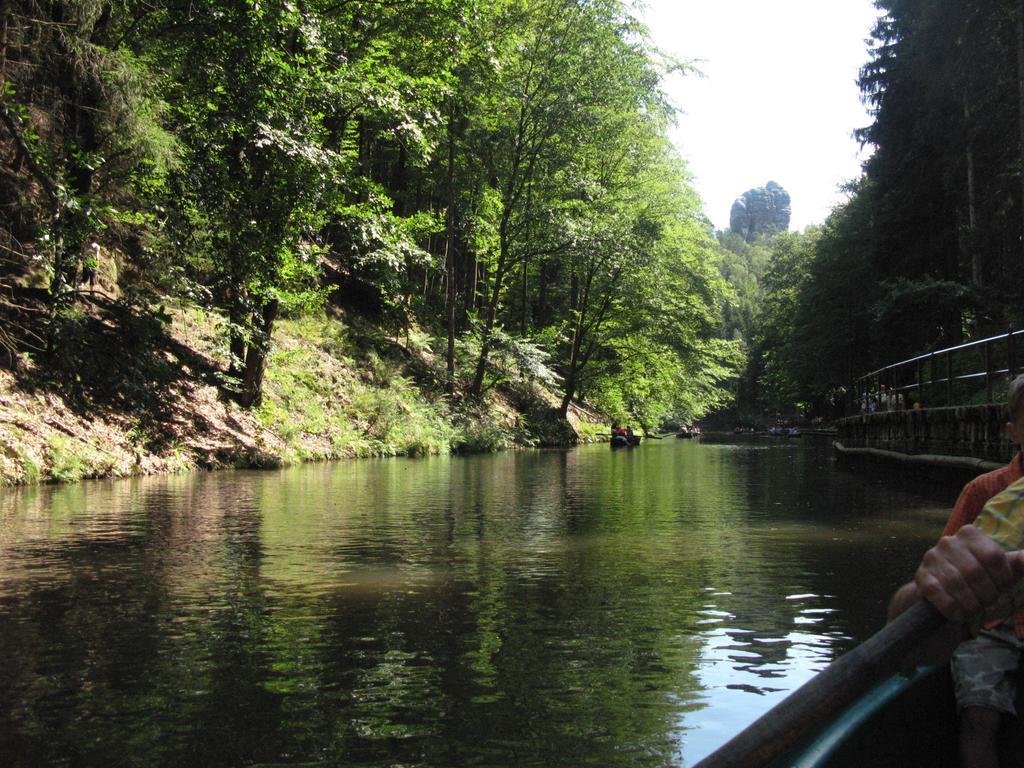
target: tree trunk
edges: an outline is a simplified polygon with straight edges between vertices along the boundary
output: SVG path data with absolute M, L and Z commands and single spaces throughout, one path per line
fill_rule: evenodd
M 538 297 L 536 305 L 535 323 L 535 327 L 542 328 L 551 324 L 551 315 L 548 303 L 548 286 L 552 281 L 549 264 L 547 260 L 542 260 L 539 269 L 538 288 Z
M 466 282 L 464 288 L 464 311 L 467 315 L 476 310 L 476 296 L 478 289 L 478 263 L 475 254 L 470 251 L 466 256 L 464 268 Z
M 248 347 L 246 354 L 241 393 L 239 399 L 239 404 L 246 408 L 256 407 L 261 404 L 263 395 L 262 388 L 272 337 L 273 326 L 279 311 L 279 302 L 275 299 L 265 305 L 261 313 L 258 337 Z
M 576 377 L 580 351 L 582 343 L 582 316 L 577 314 L 577 320 L 575 325 L 568 367 L 565 377 L 565 388 L 560 407 L 560 414 L 563 419 L 567 418 L 569 406 L 575 393 L 576 387 Z
M 446 390 L 450 396 L 455 393 L 455 346 L 456 324 L 456 279 L 454 238 L 455 240 L 455 204 L 456 200 L 454 172 L 455 158 L 455 111 L 453 98 L 449 111 L 448 130 L 447 184 L 448 197 L 446 214 L 445 247 L 445 261 L 447 282 L 446 293 L 447 344 L 446 357 L 447 378 Z
M 1019 205 L 1021 229 L 1018 239 L 1018 257 L 1024 256 L 1024 214 L 1024 0 L 1018 0 L 1016 19 L 1017 43 L 1018 89 L 1019 152 L 1021 196 Z
M 574 319 L 573 332 L 570 351 L 570 357 L 565 376 L 565 387 L 560 409 L 561 418 L 567 418 L 568 409 L 576 390 L 576 378 L 579 361 L 579 356 L 582 346 L 584 321 L 585 303 L 582 299 L 581 301 L 579 279 L 575 269 L 572 273 L 570 295 L 570 311 Z
M 394 211 L 397 216 L 405 216 L 408 209 L 408 204 L 407 200 L 408 196 L 407 151 L 404 144 L 399 144 L 399 156 L 393 172 L 391 181 L 394 199 Z
M 493 328 L 495 323 L 497 307 L 496 298 L 489 302 L 484 328 L 481 337 L 481 347 L 472 384 L 469 390 L 469 395 L 473 397 L 479 397 L 482 392 L 491 345 Z M 494 295 L 496 297 L 500 289 L 500 281 L 496 275 Z
M 603 323 L 617 289 L 622 270 L 616 269 L 604 296 L 597 307 L 592 306 L 594 295 L 594 281 L 597 264 L 592 264 L 581 286 L 578 277 L 574 271 L 572 282 L 574 328 L 570 359 L 565 379 L 565 390 L 561 406 L 563 418 L 567 417 L 569 406 L 573 397 L 581 389 L 578 380 L 580 373 L 586 366 L 595 349 L 595 336 Z
M 228 369 L 228 376 L 233 378 L 240 379 L 243 373 L 246 350 L 245 335 L 244 330 L 249 324 L 248 310 L 246 306 L 246 295 L 244 289 L 238 287 L 241 281 L 233 277 L 230 298 L 228 335 L 230 359 Z
M 504 214 L 499 229 L 499 258 L 493 279 L 494 284 L 488 300 L 486 319 L 481 339 L 481 348 L 472 385 L 468 393 L 474 397 L 478 397 L 482 393 L 487 363 L 492 341 L 492 336 L 499 304 L 508 257 L 508 215 Z
M 81 224 L 82 211 L 89 208 L 95 174 L 90 155 L 100 148 L 97 121 L 104 107 L 101 83 L 95 70 L 82 64 L 81 55 L 70 49 L 64 37 L 57 36 L 57 49 L 61 79 L 61 91 L 68 146 L 72 151 L 66 152 L 64 164 L 76 205 L 60 204 L 54 223 L 58 242 L 50 291 L 55 302 L 60 296 L 63 285 L 68 281 L 74 289 L 85 238 L 90 235 Z M 111 5 L 105 3 L 89 35 L 89 41 L 97 45 L 103 40 L 111 13 Z M 58 25 L 65 24 L 64 7 L 57 4 L 53 9 L 53 22 Z
M 2 15 L 2 19 L 0 19 L 0 93 L 4 93 L 4 86 L 6 82 L 6 71 L 8 40 L 8 30 L 10 14 L 8 13 L 7 2 L 0 4 L 0 15 Z
M 577 310 L 579 306 L 579 278 L 577 273 L 574 269 L 570 278 L 570 285 L 569 308 L 570 312 L 573 312 Z
M 473 380 L 468 394 L 473 397 L 478 397 L 482 392 L 487 363 L 489 355 L 491 342 L 490 332 L 492 327 L 489 317 L 481 342 L 481 348 Z
M 983 280 L 981 258 L 977 245 L 976 230 L 976 194 L 975 163 L 973 141 L 968 141 L 966 149 L 966 174 L 968 213 L 968 220 L 966 244 L 971 263 L 972 284 L 980 288 Z M 970 107 L 966 93 L 963 97 L 963 116 L 969 133 L 971 116 Z
M 368 152 L 367 147 L 365 119 L 360 116 L 357 121 L 357 165 L 360 176 L 367 176 L 369 172 Z M 361 196 L 364 202 L 368 198 L 368 193 L 363 192 Z
M 454 250 L 446 247 L 447 297 L 447 334 L 446 367 L 447 375 L 446 390 L 449 395 L 454 394 L 456 378 L 455 355 L 456 321 L 456 304 L 457 296 L 455 286 L 455 280 L 456 272 L 454 262 Z
M 527 334 L 529 314 L 528 307 L 528 260 L 524 258 L 522 269 L 521 300 L 522 304 L 521 309 L 520 333 L 524 338 Z

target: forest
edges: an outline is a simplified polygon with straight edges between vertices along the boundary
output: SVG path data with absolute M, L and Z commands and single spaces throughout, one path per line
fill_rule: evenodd
M 340 353 L 361 378 L 416 388 L 441 422 L 487 411 L 479 405 L 499 391 L 543 390 L 555 420 L 583 402 L 603 420 L 628 420 L 649 429 L 721 412 L 735 417 L 836 416 L 836 396 L 867 370 L 939 347 L 1021 326 L 1024 282 L 1020 280 L 1024 127 L 1024 25 L 1018 3 L 883 0 L 859 81 L 873 119 L 857 136 L 872 152 L 843 202 L 822 225 L 747 242 L 730 232 L 714 232 L 669 131 L 678 108 L 664 94 L 665 77 L 695 76 L 694 65 L 656 50 L 632 5 L 621 0 L 350 0 L 150 0 L 135 2 L 9 0 L 0 6 L 0 356 L 19 388 L 48 388 L 74 400 L 84 415 L 101 402 L 125 414 L 152 413 L 168 365 L 181 365 L 182 355 L 145 359 L 186 309 L 214 329 L 216 369 L 206 373 L 223 398 L 279 427 L 294 421 L 287 396 L 265 396 L 281 353 L 280 329 L 318 321 L 317 334 L 349 339 Z M 382 364 L 377 354 L 387 346 L 425 362 L 417 372 Z M 344 402 L 358 422 L 360 405 L 323 379 L 320 400 Z M 409 406 L 391 404 L 398 411 L 369 421 L 394 423 Z
M 872 151 L 860 177 L 848 183 L 846 199 L 823 224 L 750 244 L 725 235 L 724 273 L 737 291 L 736 305 L 725 314 L 725 333 L 743 339 L 749 355 L 737 388 L 740 411 L 837 414 L 831 402 L 861 374 L 937 349 L 1022 328 L 1024 324 L 1024 295 L 1022 234 L 1024 169 L 1024 10 L 1020 3 L 952 2 L 945 0 L 878 0 L 879 15 L 858 83 L 873 120 L 856 135 Z
M 421 340 L 442 367 L 430 384 L 457 409 L 510 379 L 537 381 L 554 394 L 553 412 L 564 418 L 572 401 L 584 398 L 603 414 L 654 427 L 662 418 L 693 418 L 728 400 L 724 382 L 740 362 L 740 344 L 720 338 L 720 311 L 731 292 L 715 266 L 716 241 L 680 158 L 666 136 L 674 111 L 661 90 L 662 78 L 688 69 L 656 52 L 630 8 L 617 0 L 450 0 L 359 2 L 261 0 L 121 2 L 27 2 L 3 4 L 0 124 L 4 323 L 1 338 L 9 367 L 29 360 L 38 370 L 90 365 L 77 354 L 83 321 L 111 297 L 134 318 L 165 318 L 168 305 L 183 301 L 219 318 L 223 341 L 222 390 L 245 409 L 260 408 L 277 326 L 283 319 L 328 313 L 368 321 L 391 339 Z

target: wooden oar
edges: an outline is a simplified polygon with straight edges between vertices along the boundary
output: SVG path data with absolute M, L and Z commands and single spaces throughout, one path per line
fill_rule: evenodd
M 929 603 L 923 601 L 917 603 L 863 643 L 838 659 L 720 748 L 696 764 L 693 768 L 760 768 L 800 743 L 805 737 L 817 731 L 879 682 L 907 666 L 907 659 L 919 651 L 923 643 L 949 622 Z

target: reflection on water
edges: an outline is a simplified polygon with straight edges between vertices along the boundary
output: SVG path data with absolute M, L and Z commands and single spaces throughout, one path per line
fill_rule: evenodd
M 908 485 L 837 470 L 824 443 L 759 440 L 720 444 L 666 440 L 615 453 L 604 446 L 466 458 L 353 462 L 268 473 L 243 472 L 31 489 L 0 496 L 0 754 L 8 766 L 56 765 L 659 766 L 692 764 L 880 625 L 888 595 L 939 531 L 957 490 Z

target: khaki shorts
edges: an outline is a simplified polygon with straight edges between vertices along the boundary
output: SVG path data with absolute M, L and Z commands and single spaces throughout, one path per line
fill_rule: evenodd
M 962 642 L 954 652 L 951 663 L 958 712 L 968 707 L 982 707 L 1012 715 L 1016 714 L 1014 702 L 1017 686 L 1017 673 L 1024 650 L 1024 640 L 1016 636 L 1012 622 L 1005 622 L 996 627 L 982 630 L 977 637 Z

